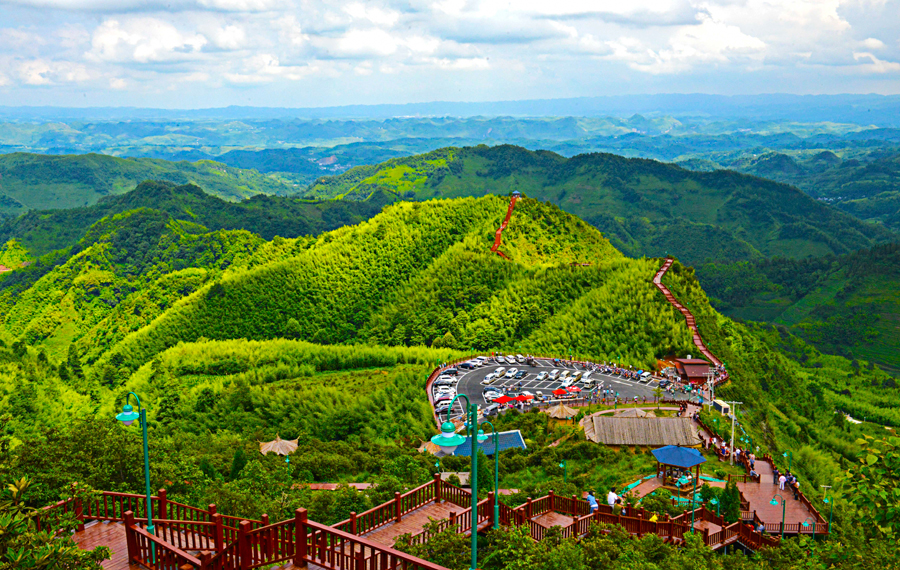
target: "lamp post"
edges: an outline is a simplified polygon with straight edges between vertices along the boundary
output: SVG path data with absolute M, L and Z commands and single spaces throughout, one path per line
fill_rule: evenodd
M 819 485 L 825 489 L 826 496 L 823 503 L 830 504 L 830 511 L 828 525 L 828 531 L 830 535 L 833 512 L 833 497 L 829 498 L 827 495 L 828 491 L 831 487 L 826 485 Z
M 619 394 L 617 391 L 615 394 L 615 405 L 614 409 L 617 410 L 617 407 Z
M 717 517 L 721 516 L 720 515 L 720 503 L 717 499 L 717 498 L 714 497 L 710 499 L 709 503 L 714 506 L 716 507 Z
M 732 406 L 730 410 L 732 418 L 731 443 L 730 448 L 730 465 L 734 465 L 734 434 L 736 415 L 736 409 L 734 409 L 734 406 L 743 404 L 741 402 L 731 401 L 727 402 Z
M 813 533 L 813 539 L 815 542 L 816 538 L 816 520 L 810 517 L 808 517 L 802 522 L 802 526 L 807 529 L 810 525 L 808 521 L 812 521 Z
M 149 534 L 154 534 L 155 528 L 152 521 L 152 505 L 149 468 L 148 438 L 146 410 L 142 405 L 136 393 L 130 392 L 126 396 L 126 402 L 123 407 L 122 412 L 116 415 L 116 419 L 126 426 L 129 426 L 137 420 L 140 424 L 142 430 L 146 504 L 147 525 L 146 529 Z M 133 395 L 139 411 L 135 412 L 133 408 L 128 402 Z M 155 563 L 155 544 L 151 543 L 151 557 L 154 565 Z
M 496 429 L 490 421 L 484 421 L 481 425 L 487 424 L 491 427 L 492 431 L 491 435 L 493 440 L 495 464 L 494 473 L 494 522 L 493 529 L 499 529 L 499 487 L 498 483 L 499 479 L 499 434 Z M 477 438 L 479 442 L 487 441 L 487 437 L 483 431 L 479 429 Z
M 697 475 L 694 479 L 694 483 L 693 490 L 691 498 L 691 529 L 692 535 L 694 532 L 694 519 L 696 507 L 695 509 L 695 503 L 697 484 L 697 479 L 699 479 L 699 466 L 698 468 Z
M 790 472 L 792 468 L 792 452 L 790 451 L 786 451 L 788 452 L 783 453 L 783 457 L 788 458 L 789 458 L 789 466 L 788 471 Z
M 564 483 L 566 483 L 567 479 L 567 463 L 565 459 L 558 466 L 564 470 Z
M 466 395 L 460 394 L 453 398 L 447 410 L 448 421 L 444 422 L 441 427 L 441 434 L 432 437 L 431 442 L 438 446 L 446 453 L 451 453 L 467 439 L 456 433 L 454 424 L 449 421 L 450 413 L 457 399 L 462 398 L 466 399 L 466 405 L 463 409 L 467 418 L 467 431 L 472 437 L 470 482 L 471 494 L 471 513 L 472 517 L 471 536 L 471 563 L 470 570 L 477 570 L 477 530 L 478 526 L 477 499 L 477 456 L 476 436 L 474 429 L 477 424 L 477 406 L 471 403 Z
M 781 499 L 781 504 L 783 508 L 782 520 L 781 525 L 781 540 L 785 539 L 784 538 L 785 514 L 786 504 L 784 498 L 780 494 L 776 494 L 770 502 L 770 504 L 774 506 L 778 506 L 778 499 Z

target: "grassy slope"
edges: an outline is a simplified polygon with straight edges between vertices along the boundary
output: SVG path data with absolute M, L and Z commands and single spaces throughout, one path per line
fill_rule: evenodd
M 478 147 L 443 149 L 424 155 L 395 159 L 379 165 L 355 168 L 337 177 L 321 179 L 308 190 L 308 196 L 363 198 L 378 189 L 394 193 L 406 200 L 507 193 L 515 189 L 539 200 L 548 200 L 598 227 L 621 251 L 634 256 L 674 253 L 688 264 L 711 259 L 741 260 L 776 255 L 799 257 L 844 253 L 891 239 L 892 233 L 860 222 L 785 185 L 725 171 L 698 173 L 650 160 L 630 159 L 604 154 L 581 155 L 568 159 L 546 151 L 532 152 L 512 146 Z
M 15 153 L 0 156 L 0 213 L 19 214 L 29 209 L 73 208 L 94 204 L 103 196 L 125 193 L 144 180 L 164 180 L 179 184 L 196 183 L 214 195 L 230 200 L 236 200 L 259 194 L 286 195 L 296 193 L 299 188 L 253 170 L 242 170 L 211 161 L 175 162 L 144 158 L 126 159 L 96 154 L 58 156 Z

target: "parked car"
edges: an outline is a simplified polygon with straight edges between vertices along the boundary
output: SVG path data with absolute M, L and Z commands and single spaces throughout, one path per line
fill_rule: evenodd
M 455 396 L 456 395 L 442 395 L 435 400 L 435 404 L 449 403 Z
M 570 373 L 568 370 L 564 370 L 562 371 L 561 371 L 558 378 L 561 380 L 569 377 Z
M 560 371 L 557 369 L 553 369 L 549 372 L 548 379 L 551 380 L 556 380 L 558 379 L 560 375 Z
M 666 379 L 662 379 L 661 381 L 660 379 L 659 386 L 661 388 L 666 388 L 671 382 L 670 380 Z
M 515 379 L 520 380 L 527 376 L 528 372 L 524 370 L 518 370 L 514 377 Z
M 536 379 L 538 381 L 543 381 L 548 378 L 548 373 L 545 371 L 537 374 Z
M 484 409 L 484 415 L 489 416 L 498 415 L 500 408 L 500 404 L 491 404 Z
M 640 378 L 640 382 L 644 383 L 648 383 L 650 382 L 652 378 L 652 374 L 650 372 L 646 371 L 641 374 Z
M 482 385 L 487 385 L 492 383 L 498 376 L 496 372 L 492 372 L 487 375 L 484 380 L 481 381 Z
M 432 386 L 436 387 L 441 386 L 450 386 L 453 384 L 449 380 L 439 379 L 434 382 L 433 382 Z
M 478 356 L 472 361 L 478 364 L 478 366 L 482 366 L 487 362 L 488 358 L 489 357 L 483 356 Z
M 570 378 L 564 378 L 561 385 L 561 388 L 566 389 L 572 386 L 575 382 L 573 378 L 568 377 Z
M 588 371 L 583 373 L 581 377 L 581 381 L 585 384 L 592 384 L 593 382 L 591 378 L 592 372 L 593 371 Z
M 525 361 L 524 355 L 518 354 L 515 357 L 517 362 L 520 363 L 524 363 Z
M 508 370 L 504 367 L 499 367 L 495 369 L 494 372 L 496 375 L 501 376 L 506 373 L 506 370 Z
M 518 371 L 518 369 L 514 368 L 510 368 L 505 374 L 505 378 L 514 378 Z
M 501 364 L 507 364 L 507 361 L 505 357 L 501 356 L 497 356 L 496 359 L 497 362 Z
M 458 368 L 462 370 L 470 370 L 475 368 L 476 366 L 474 363 L 470 362 L 463 362 L 458 365 Z
M 579 381 L 582 377 L 584 372 L 580 370 L 576 370 L 572 375 L 572 377 L 575 382 Z
M 454 376 L 458 375 L 458 369 L 454 367 L 455 368 L 450 368 L 443 371 L 442 375 L 449 375 Z
M 449 409 L 449 402 L 447 402 L 435 407 L 435 414 L 439 415 L 444 413 L 445 412 Z

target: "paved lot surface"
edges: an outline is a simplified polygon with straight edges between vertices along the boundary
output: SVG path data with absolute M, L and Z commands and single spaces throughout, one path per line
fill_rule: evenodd
M 465 394 L 474 403 L 482 407 L 490 404 L 483 398 L 483 390 L 488 386 L 481 384 L 487 375 L 501 367 L 506 369 L 515 368 L 526 372 L 526 376 L 520 379 L 506 377 L 495 379 L 489 386 L 500 388 L 513 397 L 525 390 L 538 397 L 541 392 L 548 399 L 555 399 L 551 392 L 561 387 L 561 380 L 536 380 L 541 372 L 562 371 L 566 370 L 573 374 L 576 370 L 585 370 L 579 365 L 570 365 L 546 359 L 536 359 L 534 365 L 516 362 L 512 364 L 492 362 L 482 367 L 471 370 L 460 369 L 456 389 L 458 394 Z M 595 371 L 590 376 L 598 382 L 595 388 L 601 398 L 604 390 L 608 390 L 611 398 L 617 392 L 620 398 L 631 400 L 636 396 L 640 398 L 647 397 L 649 402 L 654 399 L 653 391 L 658 385 L 654 379 L 648 383 L 640 382 L 612 375 L 602 374 Z M 462 405 L 458 400 L 452 412 L 454 417 L 462 413 Z M 590 393 L 581 381 L 574 385 L 582 388 L 584 394 Z M 690 395 L 676 394 L 676 398 L 687 399 Z

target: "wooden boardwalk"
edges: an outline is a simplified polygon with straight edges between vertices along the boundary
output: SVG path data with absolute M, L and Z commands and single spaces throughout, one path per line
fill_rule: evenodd
M 554 512 L 551 511 L 535 517 L 532 520 L 537 523 L 546 528 L 550 528 L 554 526 L 567 527 L 575 520 L 573 517 Z
M 449 502 L 436 503 L 432 502 L 421 507 L 403 516 L 400 522 L 393 522 L 362 535 L 366 539 L 391 547 L 398 536 L 408 533 L 413 535 L 419 533 L 430 520 L 448 519 L 452 511 L 458 513 L 465 510 L 461 507 Z

